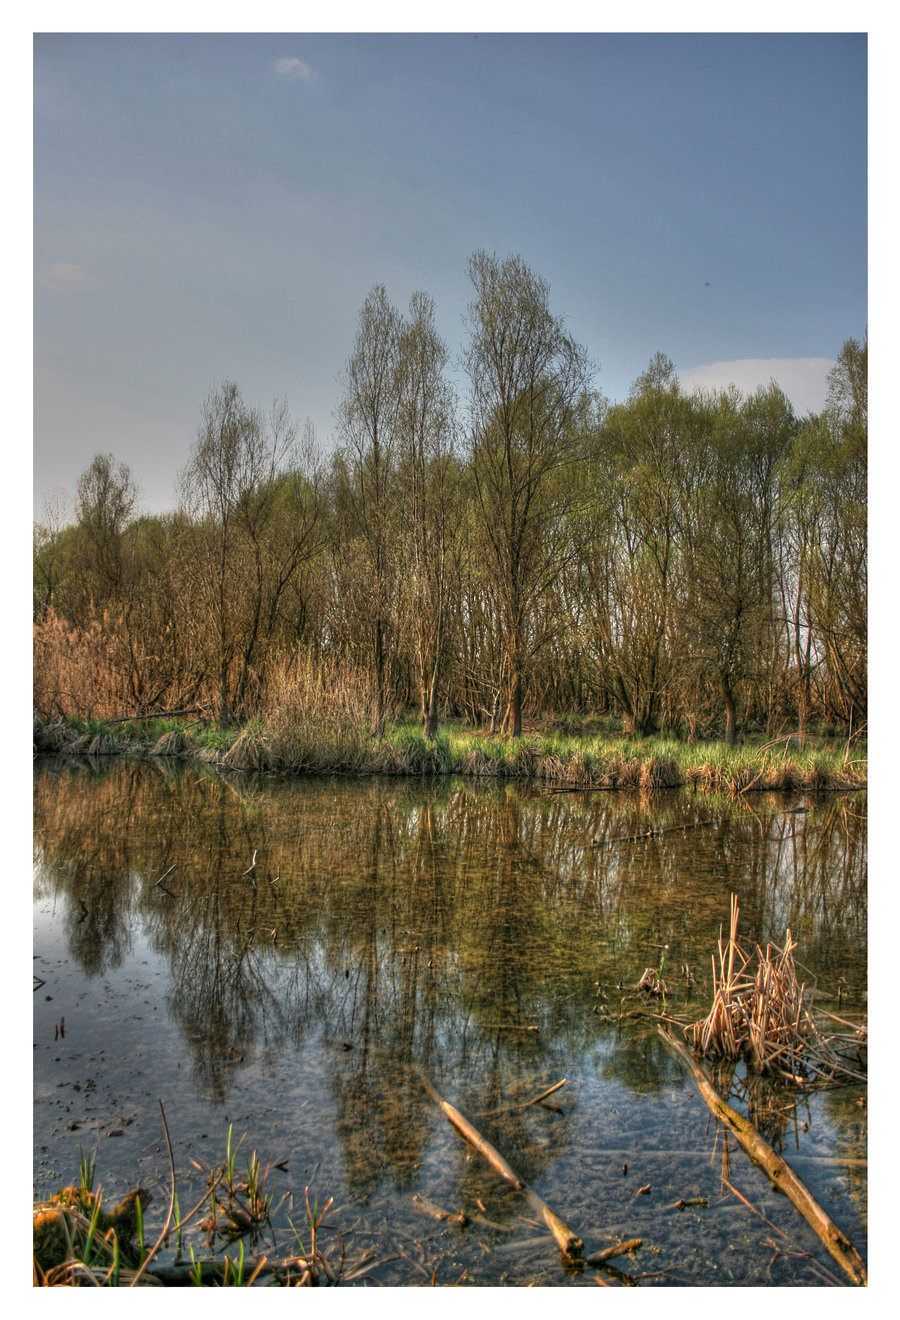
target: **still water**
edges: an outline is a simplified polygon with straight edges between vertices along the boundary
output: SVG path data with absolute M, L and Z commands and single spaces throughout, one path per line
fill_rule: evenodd
M 321 1232 L 359 1285 L 439 1284 L 595 1286 L 595 1274 L 614 1286 L 842 1285 L 846 1280 L 791 1205 L 722 1133 L 632 991 L 647 967 L 663 967 L 672 1012 L 702 1018 L 710 1004 L 711 958 L 734 891 L 746 940 L 782 944 L 790 927 L 799 969 L 823 1006 L 855 1022 L 866 1008 L 866 796 L 756 797 L 743 804 L 703 794 L 574 793 L 468 782 L 229 778 L 164 762 L 67 763 L 38 760 L 34 779 L 34 1190 L 40 1198 L 77 1179 L 79 1151 L 97 1152 L 97 1178 L 110 1202 L 138 1184 L 151 1189 L 150 1229 L 163 1223 L 170 1182 L 161 1106 L 171 1139 L 182 1211 L 201 1199 L 207 1170 L 225 1159 L 229 1128 L 241 1162 L 254 1149 L 270 1163 L 271 1223 L 254 1248 L 273 1259 L 296 1251 L 291 1225 L 305 1238 L 304 1188 L 319 1206 L 334 1197 Z M 730 1101 L 755 1121 L 866 1258 L 866 1087 L 854 1086 L 805 1094 L 752 1084 L 738 1069 Z M 595 1251 L 620 1238 L 643 1238 L 643 1247 L 612 1270 L 565 1270 L 552 1239 L 524 1200 L 464 1144 L 425 1091 L 423 1077 L 473 1122 L 517 1172 Z M 429 1206 L 470 1217 L 465 1226 L 437 1219 Z M 206 1253 L 204 1234 L 194 1228 L 184 1245 Z M 564 1078 L 566 1083 L 542 1104 L 527 1103 Z

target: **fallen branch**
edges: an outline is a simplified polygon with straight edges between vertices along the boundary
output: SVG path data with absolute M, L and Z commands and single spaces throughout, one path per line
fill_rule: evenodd
M 817 1234 L 833 1258 L 859 1286 L 867 1286 L 867 1272 L 863 1261 L 849 1240 L 837 1227 L 786 1162 L 765 1142 L 751 1123 L 725 1102 L 683 1044 L 659 1026 L 660 1036 L 678 1056 L 693 1076 L 702 1097 L 712 1112 L 734 1136 L 753 1162 L 765 1172 L 774 1186 L 788 1197 Z
M 552 1234 L 561 1252 L 570 1259 L 580 1258 L 584 1243 L 547 1204 L 529 1187 L 518 1176 L 500 1154 L 455 1107 L 442 1099 L 428 1079 L 422 1076 L 423 1084 L 430 1097 L 440 1107 L 451 1124 L 488 1164 L 518 1191 L 523 1193 L 531 1206 L 539 1215 Z

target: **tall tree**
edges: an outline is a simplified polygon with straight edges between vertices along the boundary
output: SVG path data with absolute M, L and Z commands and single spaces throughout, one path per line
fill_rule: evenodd
M 587 354 L 566 331 L 562 320 L 550 312 L 548 284 L 529 269 L 518 255 L 501 260 L 479 250 L 470 258 L 469 273 L 476 294 L 469 306 L 469 341 L 463 361 L 471 384 L 470 459 L 492 566 L 498 606 L 503 620 L 508 689 L 507 732 L 521 736 L 524 673 L 530 657 L 538 651 L 546 636 L 536 612 L 536 605 L 563 568 L 565 543 L 564 492 L 572 489 L 556 478 L 581 453 L 582 429 L 577 425 L 593 370 Z
M 392 525 L 398 403 L 398 349 L 401 330 L 401 316 L 389 302 L 384 285 L 376 285 L 367 296 L 360 313 L 354 349 L 343 374 L 344 393 L 338 415 L 343 448 L 343 496 L 363 551 L 370 621 L 371 650 L 375 684 L 375 732 L 380 738 L 384 731 L 386 708 L 386 637 L 394 607 L 396 585 L 392 558 L 394 529 Z
M 77 482 L 76 521 L 87 541 L 90 565 L 86 576 L 98 610 L 107 601 L 120 595 L 123 587 L 124 568 L 123 553 L 123 534 L 134 512 L 138 495 L 137 487 L 127 463 L 116 463 L 112 454 L 97 454 Z
M 424 734 L 432 740 L 437 730 L 439 685 L 446 652 L 449 578 L 448 558 L 460 512 L 456 496 L 459 485 L 454 452 L 456 423 L 454 394 L 444 374 L 450 356 L 435 327 L 433 299 L 418 291 L 411 298 L 408 318 L 403 322 L 398 341 L 398 376 L 397 443 L 400 487 L 400 558 L 405 626 L 413 640 L 416 672 Z
M 691 633 L 692 661 L 718 690 L 725 716 L 725 741 L 731 745 L 737 741 L 738 697 L 740 686 L 751 679 L 758 692 L 763 686 L 781 630 L 777 597 L 775 526 L 777 502 L 776 478 L 782 458 L 788 452 L 796 427 L 790 403 L 775 383 L 742 401 L 736 390 L 725 391 L 709 401 L 708 466 L 704 480 L 695 490 L 690 509 L 689 588 L 684 597 L 685 628 Z
M 595 599 L 596 650 L 602 678 L 628 732 L 646 734 L 657 728 L 671 693 L 678 639 L 677 603 L 684 586 L 683 532 L 686 494 L 696 481 L 696 432 L 700 423 L 696 408 L 682 391 L 671 360 L 658 353 L 635 383 L 628 401 L 609 410 L 595 445 L 591 467 L 594 517 L 599 517 L 607 543 L 603 558 L 596 557 L 591 577 Z
M 794 538 L 798 602 L 795 646 L 806 661 L 806 675 L 814 675 L 828 715 L 858 726 L 867 709 L 867 346 L 853 339 L 846 341 L 830 375 L 826 407 L 821 415 L 807 419 L 798 435 L 785 472 Z

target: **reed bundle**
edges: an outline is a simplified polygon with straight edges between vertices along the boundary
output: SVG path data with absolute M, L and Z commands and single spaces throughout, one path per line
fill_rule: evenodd
M 759 1072 L 776 1073 L 796 1083 L 808 1081 L 866 1080 L 833 1048 L 832 1041 L 820 1033 L 806 998 L 806 986 L 798 980 L 794 958 L 795 943 L 788 928 L 783 948 L 768 943 L 764 954 L 759 945 L 749 952 L 738 938 L 739 907 L 736 896 L 732 894 L 730 932 L 726 942 L 720 933 L 718 944 L 718 963 L 713 955 L 713 1005 L 705 1018 L 684 1028 L 685 1037 L 701 1052 L 731 1059 L 743 1057 Z

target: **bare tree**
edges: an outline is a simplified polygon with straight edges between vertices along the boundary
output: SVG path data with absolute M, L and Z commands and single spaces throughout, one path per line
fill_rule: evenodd
M 563 567 L 566 538 L 561 502 L 567 489 L 558 474 L 581 453 L 578 420 L 593 369 L 586 353 L 565 331 L 562 320 L 550 314 L 548 285 L 515 256 L 501 261 L 483 251 L 473 254 L 468 267 L 476 295 L 469 307 L 470 341 L 463 361 L 472 386 L 470 456 L 504 626 L 508 689 L 507 730 L 515 737 L 521 736 L 524 671 L 528 660 L 541 646 L 546 637 L 535 607 Z
M 395 583 L 393 552 L 393 485 L 395 473 L 398 394 L 397 354 L 401 329 L 401 316 L 389 302 L 384 285 L 376 285 L 368 294 L 361 310 L 354 350 L 343 373 L 344 393 L 338 415 L 343 451 L 342 498 L 365 553 L 372 658 L 375 680 L 375 733 L 380 738 L 384 731 L 386 705 L 385 638 L 394 609 Z
M 236 383 L 227 381 L 211 390 L 205 402 L 193 455 L 181 478 L 182 501 L 193 522 L 186 530 L 191 544 L 194 569 L 193 587 L 209 626 L 208 648 L 218 685 L 218 718 L 225 726 L 246 710 L 251 678 L 260 681 L 256 668 L 261 640 L 271 632 L 279 603 L 303 556 L 312 552 L 318 515 L 316 484 L 295 469 L 298 460 L 297 429 L 284 402 L 276 402 L 268 417 L 245 404 Z
M 398 345 L 398 401 L 397 420 L 401 538 L 399 548 L 405 626 L 412 636 L 424 734 L 432 740 L 437 732 L 438 690 L 445 657 L 448 607 L 448 553 L 460 515 L 454 491 L 458 484 L 454 452 L 456 422 L 454 393 L 443 375 L 450 356 L 434 325 L 434 300 L 418 291 L 412 295 L 408 318 L 402 325 Z

